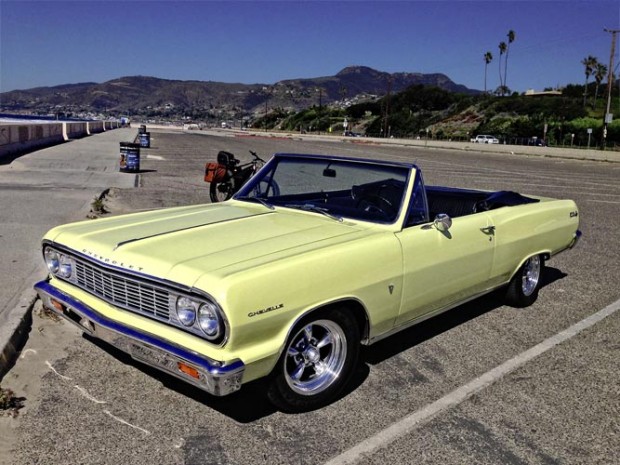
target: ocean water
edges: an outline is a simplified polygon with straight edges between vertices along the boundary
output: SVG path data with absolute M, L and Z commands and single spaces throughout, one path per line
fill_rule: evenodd
M 16 115 L 12 114 L 0 113 L 0 123 L 22 123 L 26 122 L 30 123 L 43 124 L 50 123 L 69 122 L 92 121 L 94 120 L 74 118 L 68 118 L 56 119 L 56 116 L 52 115 L 48 116 L 42 115 Z

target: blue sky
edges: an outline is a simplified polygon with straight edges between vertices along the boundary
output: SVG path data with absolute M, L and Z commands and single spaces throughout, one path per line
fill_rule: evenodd
M 507 86 L 518 91 L 583 82 L 585 77 L 581 59 L 594 54 L 603 64 L 609 65 L 611 35 L 602 29 L 620 29 L 620 1 L 388 1 L 155 1 L 60 1 L 0 0 L 0 91 L 83 82 L 102 82 L 124 76 L 140 75 L 171 79 L 271 84 L 284 79 L 333 75 L 348 65 L 362 65 L 389 72 L 444 73 L 457 83 L 479 89 L 484 87 L 484 52 L 491 51 L 495 58 L 488 68 L 488 88 L 496 88 L 499 82 L 498 46 L 510 29 L 516 31 L 516 39 L 510 47 Z

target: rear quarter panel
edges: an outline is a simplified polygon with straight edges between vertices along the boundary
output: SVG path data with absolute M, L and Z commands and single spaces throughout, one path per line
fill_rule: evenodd
M 487 212 L 496 228 L 495 233 L 496 247 L 492 275 L 495 284 L 508 281 L 527 258 L 536 254 L 546 254 L 553 255 L 567 248 L 571 243 L 579 226 L 579 217 L 578 208 L 574 201 L 539 198 L 541 202 L 511 207 L 505 207 Z

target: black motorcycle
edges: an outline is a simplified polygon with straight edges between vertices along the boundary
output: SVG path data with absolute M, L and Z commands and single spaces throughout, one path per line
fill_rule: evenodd
M 205 173 L 205 182 L 210 183 L 210 197 L 212 202 L 219 202 L 227 200 L 243 186 L 248 179 L 252 176 L 265 164 L 265 160 L 259 157 L 255 152 L 250 150 L 250 154 L 254 157 L 250 162 L 242 164 L 232 153 L 224 151 L 219 152 L 217 158 L 217 163 L 207 163 Z

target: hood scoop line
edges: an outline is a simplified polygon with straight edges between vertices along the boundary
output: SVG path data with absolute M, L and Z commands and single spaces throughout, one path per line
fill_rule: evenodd
M 183 228 L 176 229 L 163 232 L 155 234 L 131 239 L 117 243 L 113 250 L 114 251 L 125 245 L 136 242 L 157 237 L 163 236 L 169 234 L 185 231 L 212 225 L 224 223 L 241 219 L 248 218 L 246 217 L 238 217 L 236 218 L 231 218 L 220 221 L 204 223 Z M 267 214 L 272 214 L 272 212 L 264 212 L 251 216 L 259 216 Z

